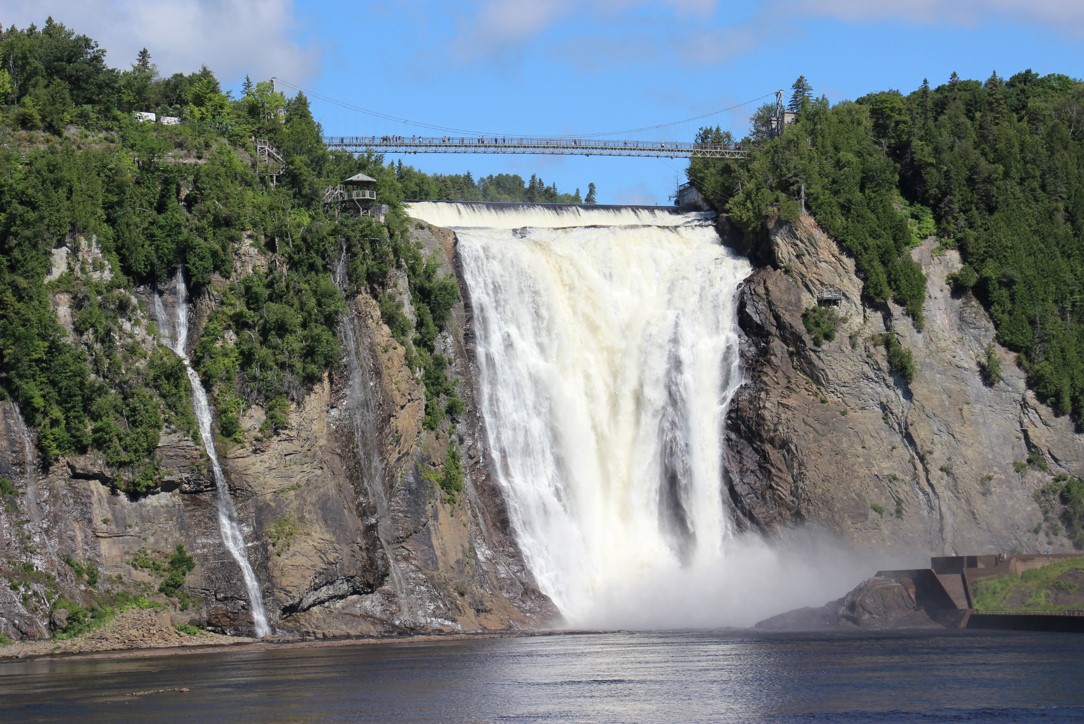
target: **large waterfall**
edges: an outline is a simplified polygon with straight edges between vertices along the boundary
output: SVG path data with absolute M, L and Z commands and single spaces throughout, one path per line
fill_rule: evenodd
M 217 455 L 212 428 L 212 412 L 206 392 L 198 375 L 192 367 L 187 354 L 188 322 L 189 306 L 187 298 L 187 290 L 182 270 L 178 269 L 175 280 L 176 304 L 175 322 L 172 334 L 168 334 L 168 319 L 160 297 L 156 292 L 154 300 L 156 317 L 160 330 L 170 341 L 170 347 L 182 360 L 191 385 L 194 411 L 197 421 L 201 438 L 210 462 L 216 486 L 216 500 L 220 532 L 225 546 L 240 568 L 249 599 L 256 635 L 262 638 L 270 633 L 259 584 L 247 556 L 243 534 L 236 520 L 237 516 L 228 485 Z
M 758 612 L 736 613 L 735 587 L 758 588 L 738 581 L 759 569 L 778 570 L 776 554 L 757 539 L 736 536 L 728 510 L 722 451 L 725 408 L 740 382 L 735 306 L 737 289 L 751 267 L 723 247 L 709 219 L 658 209 L 604 209 L 416 203 L 409 208 L 411 216 L 457 230 L 459 256 L 472 307 L 481 400 L 490 449 L 523 554 L 538 582 L 572 625 L 682 626 L 745 623 Z

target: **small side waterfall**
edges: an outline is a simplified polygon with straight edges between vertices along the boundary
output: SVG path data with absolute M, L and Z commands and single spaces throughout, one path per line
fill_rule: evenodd
M 44 523 L 41 502 L 35 448 L 30 432 L 14 400 L 9 400 L 12 418 L 18 430 L 23 449 L 23 466 L 24 496 L 34 550 L 33 561 L 42 570 L 46 569 L 47 561 L 58 559 L 56 536 L 49 535 Z
M 212 429 L 212 413 L 207 394 L 198 375 L 191 365 L 187 353 L 189 305 L 186 286 L 182 271 L 178 269 L 175 280 L 177 298 L 174 329 L 168 334 L 168 318 L 157 290 L 154 297 L 155 312 L 161 332 L 171 342 L 170 347 L 183 361 L 192 389 L 193 407 L 202 441 L 211 464 L 216 487 L 216 499 L 220 532 L 225 546 L 240 567 L 248 595 L 257 637 L 265 637 L 271 633 L 267 620 L 259 584 L 247 556 L 243 534 L 236 520 L 237 515 L 215 447 Z
M 405 579 L 393 554 L 388 531 L 388 499 L 384 487 L 385 469 L 378 440 L 372 433 L 377 423 L 371 390 L 372 380 L 367 380 L 358 353 L 357 337 L 350 308 L 340 318 L 340 331 L 346 363 L 349 370 L 349 398 L 353 408 L 351 420 L 356 455 L 360 463 L 363 482 L 376 509 L 376 532 L 387 559 L 390 579 L 401 615 L 415 622 L 421 622 L 425 619 L 416 610 Z M 333 271 L 333 281 L 340 290 L 345 292 L 347 253 L 343 248 Z M 352 304 L 347 296 L 347 304 Z

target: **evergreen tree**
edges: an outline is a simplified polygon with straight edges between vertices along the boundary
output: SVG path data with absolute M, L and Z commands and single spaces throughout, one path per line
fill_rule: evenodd
M 1041 76 L 1027 70 L 1004 81 L 995 72 L 984 82 L 965 80 L 953 73 L 946 84 L 932 90 L 927 81 L 907 97 L 891 90 L 830 107 L 823 100 L 805 101 L 795 127 L 776 138 L 763 139 L 757 153 L 743 164 L 692 160 L 688 177 L 711 204 L 752 234 L 763 234 L 765 218 L 795 219 L 803 188 L 810 213 L 854 258 L 869 303 L 898 302 L 920 323 L 926 282 L 910 251 L 917 240 L 936 234 L 943 244 L 957 246 L 967 265 L 952 281 L 972 294 L 989 310 L 1000 343 L 1017 353 L 1032 390 L 1058 413 L 1071 413 L 1080 425 L 1084 418 L 1084 222 L 1084 83 L 1057 74 Z
M 593 182 L 589 182 L 587 194 L 584 199 L 584 203 L 588 205 L 594 205 L 597 203 L 596 188 L 595 184 Z
M 133 69 L 145 74 L 151 75 L 151 76 L 155 75 L 155 69 L 151 61 L 151 56 L 148 50 L 144 46 L 137 55 L 137 59 Z
M 804 76 L 800 75 L 795 81 L 792 86 L 792 94 L 787 105 L 788 110 L 797 113 L 801 111 L 803 107 L 812 97 L 812 87 Z

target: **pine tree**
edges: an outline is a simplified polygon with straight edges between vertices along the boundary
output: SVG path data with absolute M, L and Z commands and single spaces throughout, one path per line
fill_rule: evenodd
M 144 47 L 138 53 L 134 69 L 149 75 L 153 75 L 155 70 L 151 60 L 151 56 L 148 50 Z
M 584 200 L 584 203 L 590 205 L 594 205 L 597 203 L 596 192 L 596 187 L 594 183 L 590 182 L 588 186 L 587 194 Z
M 800 112 L 804 104 L 811 99 L 813 89 L 804 75 L 800 75 L 796 80 L 792 86 L 792 95 L 787 106 L 788 110 L 796 113 Z

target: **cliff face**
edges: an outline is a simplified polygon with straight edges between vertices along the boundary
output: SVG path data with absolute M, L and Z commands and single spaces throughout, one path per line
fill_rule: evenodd
M 424 430 L 424 391 L 370 296 L 352 298 L 339 328 L 344 357 L 340 366 L 291 410 L 287 429 L 265 440 L 258 434 L 263 412 L 252 407 L 242 420 L 244 442 L 220 442 L 219 451 L 272 627 L 281 633 L 326 636 L 421 630 L 464 630 L 538 626 L 556 617 L 552 604 L 536 588 L 509 533 L 499 492 L 488 483 L 487 462 L 478 443 L 481 423 L 474 406 L 462 304 L 442 341 L 460 385 L 467 410 L 454 430 Z M 111 591 L 156 592 L 163 575 L 157 568 L 181 544 L 197 562 L 177 598 L 174 619 L 229 632 L 252 632 L 245 586 L 219 534 L 213 481 L 203 446 L 177 431 L 164 431 L 157 450 L 166 479 L 160 491 L 133 498 L 110 489 L 113 472 L 95 455 L 62 460 L 42 471 L 33 438 L 12 401 L 0 402 L 0 476 L 10 481 L 13 492 L 0 498 L 0 608 L 0 634 L 16 639 L 48 637 L 58 596 L 87 606 Z M 465 491 L 449 500 L 436 483 L 452 435 L 463 452 Z M 453 236 L 418 226 L 417 237 L 453 273 Z M 193 317 L 196 328 L 216 303 L 214 291 L 199 301 Z M 149 291 L 136 294 L 151 319 Z M 176 302 L 171 288 L 162 295 L 168 309 Z
M 1001 363 L 1002 379 L 991 387 L 984 384 L 979 364 L 995 334 L 990 320 L 976 299 L 953 295 L 945 277 L 960 267 L 959 255 L 928 240 L 913 252 L 928 277 L 924 330 L 919 331 L 895 304 L 882 313 L 863 306 L 853 262 L 807 217 L 794 224 L 776 223 L 764 252 L 770 265 L 757 269 L 741 291 L 739 324 L 747 340 L 743 350 L 748 378 L 729 410 L 727 440 L 731 498 L 752 524 L 768 529 L 803 521 L 823 524 L 860 546 L 901 550 L 916 555 L 1020 550 L 1032 551 L 1069 546 L 1065 539 L 1046 529 L 1033 493 L 1058 473 L 1084 474 L 1084 439 L 1066 418 L 1057 418 L 1029 392 L 1011 353 L 992 344 Z M 835 339 L 816 347 L 801 317 L 827 287 L 842 291 Z M 882 336 L 890 328 L 914 354 L 915 374 L 910 384 L 891 372 Z

